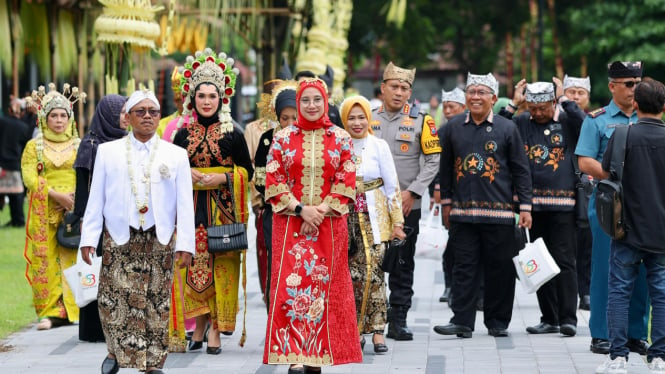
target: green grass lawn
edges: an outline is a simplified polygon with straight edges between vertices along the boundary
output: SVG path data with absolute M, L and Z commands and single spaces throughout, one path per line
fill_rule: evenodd
M 0 339 L 4 339 L 13 332 L 17 331 L 36 320 L 36 315 L 33 306 L 31 289 L 24 275 L 26 263 L 23 257 L 25 234 L 25 228 L 1 227 L 10 221 L 9 207 L 5 206 L 0 213 Z

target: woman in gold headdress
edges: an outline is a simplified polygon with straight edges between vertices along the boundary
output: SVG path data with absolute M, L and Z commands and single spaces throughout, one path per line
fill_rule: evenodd
M 85 94 L 79 93 L 76 87 L 71 89 L 66 83 L 62 94 L 56 91 L 55 84 L 51 83 L 47 94 L 43 86 L 33 93 L 31 104 L 38 107 L 39 132 L 36 138 L 28 142 L 24 151 L 21 164 L 23 180 L 29 191 L 29 205 L 24 256 L 27 261 L 26 276 L 32 287 L 34 304 L 39 320 L 37 330 L 46 330 L 52 327 L 79 320 L 79 311 L 69 285 L 64 281 L 63 270 L 75 264 L 77 255 L 76 250 L 65 248 L 58 244 L 56 237 L 57 225 L 62 221 L 64 212 L 72 210 L 73 206 L 76 177 L 73 166 L 80 141 L 77 133 L 72 111 L 74 101 L 85 98 Z

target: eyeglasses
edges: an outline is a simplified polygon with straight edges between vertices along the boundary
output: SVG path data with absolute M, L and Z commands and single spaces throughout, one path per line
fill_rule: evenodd
M 480 97 L 486 96 L 487 95 L 491 93 L 491 92 L 483 90 L 468 90 L 467 92 L 466 90 L 466 95 L 472 97 L 477 95 Z
M 145 109 L 136 109 L 138 110 L 134 110 L 130 111 L 130 113 L 134 113 L 139 117 L 144 117 L 146 113 L 149 113 L 151 117 L 157 117 L 161 115 L 161 114 L 160 110 L 154 109 L 147 110 Z
M 321 97 L 315 97 L 313 100 L 306 98 L 301 99 L 300 102 L 301 106 L 308 106 L 311 104 L 316 105 L 314 106 L 319 106 L 323 104 L 323 98 Z
M 612 83 L 625 85 L 626 88 L 632 88 L 641 82 L 642 81 L 612 81 Z

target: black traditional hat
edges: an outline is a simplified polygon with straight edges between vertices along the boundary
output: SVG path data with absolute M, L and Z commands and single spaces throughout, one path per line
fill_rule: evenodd
M 615 61 L 608 65 L 608 76 L 611 78 L 621 78 L 642 77 L 643 71 L 643 66 L 642 62 L 638 61 L 634 62 L 629 62 Z
M 329 92 L 333 89 L 334 72 L 331 66 L 330 65 L 326 65 L 326 70 L 324 74 L 317 76 L 326 83 Z

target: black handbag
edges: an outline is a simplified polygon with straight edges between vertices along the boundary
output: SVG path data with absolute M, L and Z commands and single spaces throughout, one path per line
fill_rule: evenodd
M 406 238 L 403 240 L 394 239 L 388 242 L 382 261 L 380 265 L 381 270 L 387 273 L 398 273 L 401 265 L 405 262 L 401 257 L 401 248 L 404 247 L 408 239 L 412 234 L 414 230 L 410 227 L 405 226 L 404 230 L 406 234 Z
M 248 243 L 246 231 L 246 227 L 244 223 L 231 223 L 233 224 L 217 225 L 212 225 L 207 228 L 208 240 L 208 253 L 221 253 L 239 250 L 243 250 L 248 248 Z M 221 204 L 218 194 L 212 193 L 216 204 L 213 216 L 214 220 L 217 216 L 218 208 Z M 231 196 L 233 196 L 233 191 L 231 191 Z M 233 204 L 235 208 L 235 202 Z
M 231 224 L 210 226 L 207 228 L 208 238 L 208 253 L 221 253 L 231 251 L 247 249 L 248 244 L 245 226 L 243 223 L 235 223 Z
M 63 247 L 78 250 L 81 238 L 81 218 L 73 212 L 66 212 L 63 217 L 63 219 L 58 226 L 56 236 L 57 242 Z

